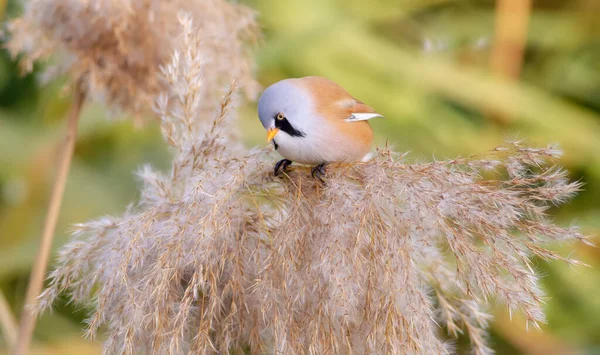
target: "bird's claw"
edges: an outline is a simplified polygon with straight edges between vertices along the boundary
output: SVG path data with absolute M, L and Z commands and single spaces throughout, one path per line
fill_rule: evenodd
M 315 178 L 319 179 L 322 183 L 325 183 L 324 179 L 323 181 L 323 177 L 325 177 L 326 173 L 326 168 L 325 170 L 326 163 L 323 163 L 313 167 L 311 170 L 312 177 Z
M 292 161 L 287 159 L 282 159 L 275 164 L 274 169 L 274 176 L 278 176 L 281 172 L 285 172 L 288 166 L 292 164 Z

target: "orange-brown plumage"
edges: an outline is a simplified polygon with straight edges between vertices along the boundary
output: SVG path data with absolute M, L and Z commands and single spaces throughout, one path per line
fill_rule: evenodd
M 307 77 L 296 79 L 301 86 L 311 91 L 314 99 L 315 109 L 328 123 L 334 125 L 338 134 L 344 138 L 339 140 L 343 145 L 340 149 L 346 149 L 352 151 L 358 150 L 361 158 L 370 151 L 373 138 L 373 131 L 368 121 L 348 122 L 344 120 L 355 113 L 377 113 L 374 109 L 355 98 L 343 88 L 336 83 L 326 78 L 315 76 Z

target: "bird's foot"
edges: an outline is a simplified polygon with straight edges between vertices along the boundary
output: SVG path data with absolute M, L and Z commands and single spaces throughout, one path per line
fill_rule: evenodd
M 274 175 L 277 176 L 282 172 L 285 172 L 288 166 L 292 164 L 292 161 L 287 159 L 282 159 L 275 164 L 274 169 Z
M 325 170 L 326 164 L 327 163 L 323 163 L 316 166 L 314 166 L 311 170 L 312 177 L 315 178 L 319 179 L 322 183 L 326 183 L 325 182 L 323 179 L 324 176 L 325 178 L 326 172 L 326 168 Z

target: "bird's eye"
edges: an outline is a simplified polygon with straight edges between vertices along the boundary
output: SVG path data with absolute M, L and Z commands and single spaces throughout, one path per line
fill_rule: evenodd
M 280 121 L 284 119 L 285 117 L 283 113 L 279 112 L 276 117 L 278 121 L 279 119 Z

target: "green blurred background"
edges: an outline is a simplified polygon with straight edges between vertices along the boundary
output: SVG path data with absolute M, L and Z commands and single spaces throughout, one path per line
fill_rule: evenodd
M 490 72 L 497 9 L 495 1 L 473 0 L 244 0 L 257 11 L 265 35 L 257 53 L 258 79 L 264 87 L 282 78 L 315 75 L 328 76 L 389 118 L 372 122 L 380 145 L 388 142 L 398 151 L 411 151 L 414 157 L 428 159 L 474 154 L 493 148 L 507 137 L 519 136 L 534 145 L 557 143 L 566 151 L 561 163 L 571 171 L 573 179 L 585 181 L 585 190 L 569 204 L 553 211 L 558 224 L 578 224 L 596 242 L 600 225 L 600 0 L 533 0 L 524 54 L 520 79 L 507 81 Z M 15 314 L 19 314 L 42 225 L 53 177 L 53 167 L 71 98 L 62 94 L 63 78 L 42 87 L 33 75 L 20 77 L 15 63 L 5 51 L 0 52 L 0 287 Z M 56 249 L 68 240 L 69 225 L 107 214 L 119 214 L 140 195 L 134 171 L 144 163 L 167 168 L 170 157 L 155 122 L 137 130 L 131 120 L 107 119 L 106 111 L 96 103 L 86 105 L 54 245 Z M 600 354 L 600 249 L 582 245 L 555 246 L 565 254 L 572 253 L 593 267 L 572 269 L 559 262 L 536 261 L 549 297 L 546 307 L 549 322 L 541 332 L 525 329 L 524 322 L 516 316 L 511 322 L 501 306 L 491 305 L 496 318 L 491 327 L 491 343 L 499 354 L 543 354 L 557 353 Z M 101 352 L 101 344 L 80 339 L 86 311 L 63 302 L 54 313 L 42 316 L 36 328 L 34 354 L 92 354 Z M 265 145 L 263 129 L 257 120 L 254 103 L 241 107 L 243 136 L 248 146 Z M 0 1 L 4 19 L 19 15 L 20 8 L 18 1 Z M 463 338 L 458 343 L 459 353 L 469 352 Z M 6 347 L 5 339 L 0 336 L 0 354 Z

